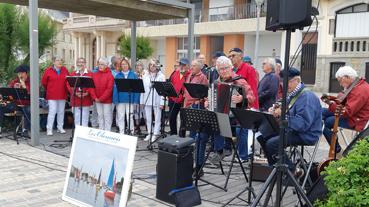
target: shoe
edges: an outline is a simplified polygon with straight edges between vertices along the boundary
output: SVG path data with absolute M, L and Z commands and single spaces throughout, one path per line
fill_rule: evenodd
M 212 164 L 216 165 L 220 165 L 219 164 L 223 159 L 225 157 L 224 153 L 213 153 L 209 156 L 209 160 Z
M 296 168 L 294 174 L 295 178 L 298 179 L 304 176 L 304 170 L 300 168 Z
M 144 141 L 149 141 L 150 137 L 150 134 L 149 134 L 145 137 Z
M 227 157 L 231 155 L 232 155 L 232 150 L 224 149 L 223 152 L 224 156 Z
M 53 134 L 52 130 L 47 130 L 47 136 L 53 136 Z
M 67 132 L 65 130 L 61 128 L 62 129 L 59 129 L 56 131 L 62 134 L 65 134 Z

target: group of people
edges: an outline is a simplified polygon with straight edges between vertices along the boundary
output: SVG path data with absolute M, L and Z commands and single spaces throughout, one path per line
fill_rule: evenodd
M 140 60 L 133 68 L 128 58 L 112 57 L 110 67 L 108 59 L 102 57 L 98 59 L 96 68 L 91 69 L 87 68 L 85 58 L 77 58 L 75 70 L 70 73 L 63 65 L 61 58 L 55 57 L 52 65 L 45 70 L 41 82 L 45 92 L 45 97 L 48 101 L 49 111 L 47 119 L 47 135 L 53 135 L 55 116 L 57 123 L 56 128 L 59 133 L 65 133 L 63 126 L 66 100 L 69 94 L 76 125 L 88 126 L 90 120 L 92 126 L 105 130 L 110 131 L 112 126 L 114 108 L 116 112 L 116 126 L 121 134 L 132 134 L 140 128 L 138 123 L 141 118 L 145 117 L 148 134 L 145 139 L 153 141 L 160 136 L 161 118 L 164 105 L 164 100 L 153 87 L 153 82 L 171 81 L 178 96 L 168 98 L 170 134 L 184 137 L 186 132 L 183 126 L 186 121 L 182 117 L 178 133 L 177 118 L 181 108 L 209 109 L 209 102 L 207 98 L 201 99 L 193 98 L 184 86 L 184 83 L 204 84 L 211 88 L 214 84 L 225 83 L 238 87 L 238 93 L 230 96 L 230 100 L 237 108 L 257 110 L 270 113 L 279 118 L 282 112 L 280 107 L 274 105 L 282 96 L 283 83 L 282 63 L 279 59 L 265 58 L 262 65 L 263 77 L 259 81 L 259 74 L 253 66 L 249 57 L 244 57 L 242 49 L 232 48 L 227 55 L 220 51 L 214 52 L 210 66 L 205 64 L 205 55 L 200 55 L 190 63 L 185 57 L 179 60 L 168 80 L 161 71 L 159 62 L 155 59 L 150 59 L 146 69 Z M 328 101 L 329 108 L 322 108 L 318 97 L 305 86 L 301 79 L 299 70 L 291 67 L 288 71 L 287 100 L 287 145 L 314 145 L 323 133 L 329 143 L 332 136 L 332 130 L 337 102 Z M 339 123 L 340 127 L 362 131 L 369 118 L 369 84 L 363 79 L 358 77 L 357 71 L 349 66 L 344 66 L 337 71 L 336 76 L 345 93 L 345 101 L 343 113 Z M 216 163 L 231 153 L 231 142 L 218 134 L 211 134 L 191 132 L 189 136 L 199 140 L 199 154 L 197 158 L 197 168 L 203 166 L 206 144 L 210 136 L 214 137 L 213 154 L 210 159 Z M 271 165 L 275 164 L 279 141 L 279 134 L 272 136 L 261 136 L 257 138 Z M 116 84 L 115 79 L 142 79 L 145 93 L 135 93 L 119 92 Z M 247 161 L 249 157 L 248 148 L 248 130 L 237 126 L 236 130 L 237 142 L 237 150 L 242 161 Z M 8 85 L 11 87 L 24 88 L 29 92 L 29 70 L 27 66 L 21 65 L 16 70 L 18 77 Z M 94 81 L 95 88 L 79 88 L 69 84 L 66 76 L 84 76 L 89 77 Z M 30 129 L 29 100 L 15 105 L 21 105 L 26 117 L 25 129 Z M 2 123 L 4 113 L 14 110 L 16 106 L 0 103 L 0 128 Z M 291 170 L 296 171 L 290 160 L 286 159 Z M 342 150 L 338 143 L 336 149 L 337 154 Z M 91 108 L 93 114 L 89 119 Z

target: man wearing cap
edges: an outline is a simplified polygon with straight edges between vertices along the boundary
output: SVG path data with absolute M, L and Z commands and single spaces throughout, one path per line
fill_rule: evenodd
M 242 61 L 243 55 L 243 51 L 239 48 L 232 48 L 229 52 L 228 56 L 231 60 L 234 67 L 234 70 L 237 75 L 239 75 L 244 78 L 250 86 L 256 99 L 252 106 L 252 108 L 257 109 L 259 108 L 257 88 L 258 88 L 258 76 L 255 69 L 253 67 Z
M 172 83 L 175 90 L 178 95 L 178 97 L 170 97 L 169 100 L 169 107 L 171 112 L 169 117 L 170 121 L 170 134 L 172 135 L 177 134 L 177 117 L 181 107 L 182 107 L 184 99 L 183 95 L 184 93 L 184 84 L 186 80 L 190 73 L 189 70 L 189 60 L 186 58 L 181 58 L 179 61 L 179 66 L 177 70 L 173 71 L 173 72 L 168 80 Z M 180 129 L 180 136 L 184 136 L 184 132 Z
M 206 76 L 209 81 L 209 84 L 211 84 L 216 80 L 218 79 L 219 75 L 216 69 L 216 60 L 221 56 L 225 56 L 225 54 L 224 53 L 220 51 L 217 51 L 213 54 L 212 59 L 212 63 L 211 67 L 207 67 L 206 70 L 202 70 L 202 71 Z
M 369 119 L 369 85 L 364 78 L 359 78 L 357 72 L 352 67 L 348 66 L 344 66 L 339 68 L 335 75 L 339 83 L 344 89 L 344 92 L 339 94 L 338 98 L 343 98 L 343 94 L 348 92 L 347 96 L 344 99 L 346 100 L 344 106 L 342 110 L 342 115 L 339 121 L 339 126 L 341 127 L 358 131 L 362 131 Z M 324 125 L 323 133 L 328 143 L 331 143 L 332 131 L 335 119 L 334 114 L 336 110 L 338 105 L 336 102 L 329 100 L 324 101 L 329 105 L 328 109 L 323 109 L 322 113 Z M 342 150 L 338 142 L 336 142 L 336 152 L 338 153 Z
M 321 111 L 321 107 L 319 99 L 314 93 L 306 89 L 304 85 L 301 81 L 300 73 L 296 68 L 291 68 L 288 72 L 288 85 L 287 104 L 288 108 L 286 114 L 288 125 L 286 129 L 286 146 L 295 145 L 314 145 L 319 139 L 322 133 Z M 264 136 L 260 136 L 257 138 L 267 157 L 269 165 L 271 166 L 277 162 L 276 156 L 277 156 L 280 139 L 279 135 L 270 137 Z M 301 176 L 302 171 L 295 171 L 296 169 L 291 160 L 284 154 L 286 163 L 291 171 L 296 173 L 295 176 Z M 281 107 L 276 108 L 270 108 L 268 112 L 272 113 L 278 119 L 281 115 Z M 280 75 L 283 79 L 283 70 Z
M 0 138 L 1 136 L 1 129 L 4 116 L 5 113 L 10 113 L 14 111 L 16 107 L 16 106 L 20 106 L 22 110 L 24 117 L 24 130 L 29 130 L 30 128 L 30 108 L 29 110 L 30 101 L 28 100 L 20 100 L 15 97 L 12 97 L 16 100 L 15 101 L 14 103 L 0 103 Z M 28 75 L 29 71 L 29 67 L 26 65 L 21 65 L 16 68 L 15 72 L 17 73 L 17 78 L 13 80 L 9 83 L 9 87 L 14 88 L 21 88 L 26 89 L 29 94 L 30 92 L 30 80 Z

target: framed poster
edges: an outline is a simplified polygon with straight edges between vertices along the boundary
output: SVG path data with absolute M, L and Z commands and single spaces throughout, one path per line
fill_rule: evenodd
M 137 138 L 135 137 L 87 127 L 76 126 L 72 148 L 62 198 L 66 201 L 78 206 L 91 207 L 89 206 L 120 207 L 126 206 L 130 185 L 131 176 L 133 168 L 133 164 L 137 142 Z

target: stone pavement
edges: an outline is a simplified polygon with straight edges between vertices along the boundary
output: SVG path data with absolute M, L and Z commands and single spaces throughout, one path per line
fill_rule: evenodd
M 49 206 L 54 207 L 58 206 L 63 207 L 74 206 L 61 199 L 67 168 L 70 149 L 70 145 L 66 145 L 65 148 L 59 148 L 51 147 L 53 140 L 68 140 L 71 132 L 69 129 L 66 135 L 55 134 L 53 137 L 48 137 L 42 132 L 41 145 L 35 148 L 29 145 L 27 140 L 21 140 L 21 144 L 17 145 L 15 141 L 3 138 L 0 141 L 0 207 L 30 207 Z M 156 186 L 156 165 L 157 153 L 145 150 L 146 143 L 139 139 L 139 147 L 136 154 L 135 159 L 133 175 L 134 181 L 133 190 L 133 194 L 130 201 L 128 202 L 128 206 L 138 207 L 147 206 L 173 206 L 155 198 Z M 199 189 L 203 200 L 201 206 L 221 206 L 245 187 L 246 183 L 241 174 L 240 168 L 235 165 L 234 169 L 234 173 L 231 177 L 229 184 L 228 193 L 208 185 L 201 183 Z M 215 169 L 209 168 L 204 171 L 208 173 L 205 177 L 218 184 L 224 183 L 224 175 L 219 175 L 219 169 Z M 293 206 L 296 201 L 296 197 L 289 188 L 284 199 L 284 206 Z M 317 161 L 326 156 L 328 145 L 321 139 L 322 144 L 319 146 Z M 257 194 L 263 183 L 259 182 L 253 182 Z M 245 205 L 239 200 L 233 203 L 233 206 Z

